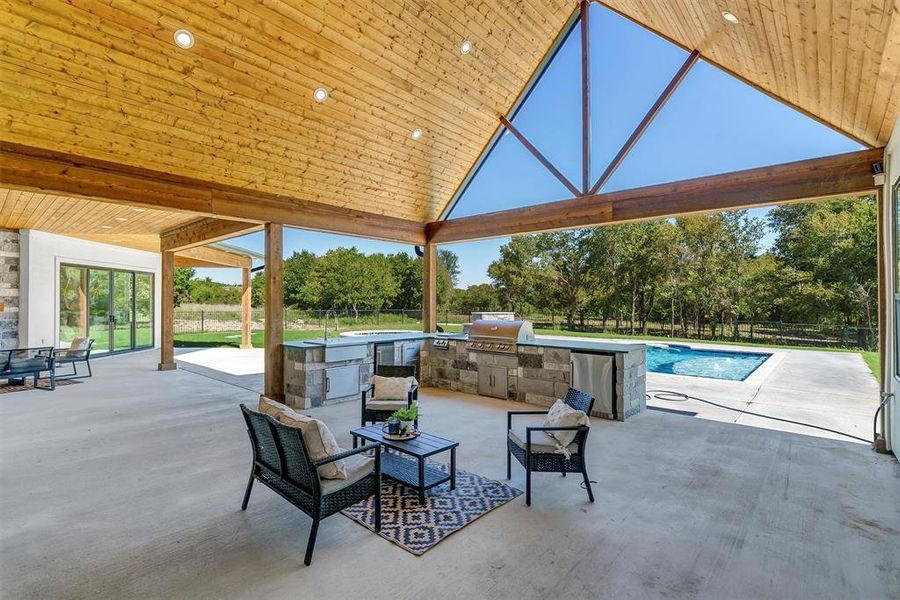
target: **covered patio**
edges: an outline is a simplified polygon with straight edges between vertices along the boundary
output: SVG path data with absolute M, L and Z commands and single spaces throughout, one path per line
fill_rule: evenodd
M 900 160 L 900 10 L 894 2 L 723 6 L 709 2 L 396 2 L 192 1 L 15 3 L 2 15 L 4 111 L 0 152 L 0 309 L 3 348 L 64 347 L 61 272 L 69 266 L 108 272 L 107 294 L 115 296 L 114 271 L 147 276 L 150 325 L 145 341 L 95 363 L 93 377 L 82 384 L 0 395 L 0 595 L 18 598 L 79 597 L 544 598 L 900 597 L 900 464 L 890 453 L 900 446 L 900 411 L 891 394 L 900 383 L 895 347 L 897 243 Z M 854 434 L 871 422 L 854 394 L 877 406 L 875 446 L 722 417 L 696 418 L 648 402 L 645 345 L 535 340 L 528 323 L 506 340 L 437 335 L 438 253 L 442 244 L 789 203 L 875 196 L 878 205 L 880 381 L 819 378 L 803 391 L 805 401 L 836 387 L 834 397 L 853 406 Z M 257 407 L 262 395 L 327 424 L 341 448 L 350 448 L 378 369 L 378 340 L 404 361 L 403 341 L 414 341 L 423 431 L 458 443 L 458 466 L 508 490 L 513 497 L 417 557 L 338 513 L 321 523 L 314 565 L 303 569 L 307 537 L 319 525 L 260 483 L 241 511 L 248 467 L 259 468 L 259 435 L 238 406 Z M 608 183 L 699 64 L 723 73 L 859 144 L 855 151 L 616 189 Z M 364 341 L 284 341 L 284 229 L 292 227 L 406 244 L 422 257 L 420 335 Z M 598 5 L 676 47 L 683 60 L 597 173 L 592 170 L 590 57 L 591 10 Z M 589 503 L 578 476 L 534 472 L 531 507 L 517 493 L 526 489 L 524 470 L 515 462 L 508 482 L 506 411 L 545 409 L 574 390 L 576 351 L 604 358 L 603 406 L 587 404 L 577 429 L 589 442 L 559 445 L 557 454 L 588 462 L 596 501 Z M 263 363 L 261 374 L 222 353 L 178 360 L 174 340 L 177 266 L 215 266 L 242 269 L 242 350 Z M 580 47 L 578 177 L 566 177 L 515 118 L 571 33 Z M 454 208 L 504 136 L 568 191 L 565 197 L 455 217 Z M 250 350 L 250 278 L 254 257 L 264 261 L 264 345 Z M 289 483 L 280 419 L 262 417 L 280 459 L 276 474 Z M 221 242 L 263 230 L 264 252 L 257 256 Z M 114 344 L 115 302 L 108 298 L 99 318 Z M 760 399 L 776 408 L 792 390 L 772 385 Z M 304 444 L 305 475 L 318 482 L 321 464 L 309 458 Z M 735 399 L 749 406 L 758 396 L 735 384 Z M 89 295 L 77 300 L 86 315 Z
M 239 510 L 249 449 L 237 404 L 254 404 L 258 394 L 181 369 L 159 375 L 153 354 L 147 352 L 98 361 L 92 383 L 58 389 L 52 400 L 52 418 L 46 418 L 48 404 L 28 394 L 9 394 L 0 405 L 0 453 L 3 457 L 2 593 L 9 598 L 102 597 L 278 598 L 298 594 L 321 598 L 376 597 L 384 585 L 400 584 L 390 595 L 403 598 L 545 598 L 549 596 L 630 598 L 817 597 L 886 598 L 898 592 L 898 465 L 892 457 L 872 453 L 860 444 L 650 411 L 627 423 L 596 420 L 589 451 L 597 503 L 589 505 L 575 480 L 561 486 L 558 474 L 536 475 L 535 499 L 530 509 L 520 499 L 490 513 L 416 558 L 346 518 L 332 517 L 322 525 L 314 564 L 305 570 L 301 564 L 310 520 L 266 488 L 256 490 L 246 513 Z M 504 411 L 528 406 L 438 390 L 423 390 L 422 399 L 434 432 L 460 440 L 459 464 L 467 470 L 504 480 Z M 310 411 L 330 425 L 342 445 L 349 447 L 348 429 L 359 424 L 356 404 L 343 403 Z M 511 485 L 523 487 L 523 470 L 514 468 Z

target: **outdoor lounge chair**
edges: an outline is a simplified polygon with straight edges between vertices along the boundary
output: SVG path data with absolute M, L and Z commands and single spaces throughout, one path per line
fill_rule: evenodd
M 57 375 L 57 380 L 77 379 L 91 377 L 92 373 L 90 362 L 90 357 L 94 340 L 82 337 L 74 338 L 69 349 L 64 348 L 56 349 L 53 352 L 56 365 L 71 364 L 72 368 L 72 373 L 61 376 Z M 77 363 L 85 363 L 87 370 L 87 375 L 79 375 L 77 372 Z
M 56 379 L 55 374 L 55 365 L 52 347 L 39 347 L 37 348 L 27 348 L 4 350 L 0 350 L 0 380 L 8 380 L 25 379 L 29 376 L 33 376 L 34 388 L 37 390 L 41 372 L 48 372 L 50 380 L 50 387 L 44 389 L 55 390 Z
M 536 472 L 552 472 L 561 473 L 563 477 L 568 473 L 582 473 L 590 502 L 595 502 L 586 468 L 585 456 L 586 442 L 590 428 L 586 426 L 566 427 L 547 427 L 537 424 L 514 429 L 512 421 L 514 415 L 546 415 L 549 410 L 528 410 L 526 411 L 509 411 L 507 417 L 508 432 L 507 437 L 507 478 L 511 479 L 511 457 L 514 456 L 522 464 L 526 471 L 526 505 L 531 506 L 531 473 Z M 564 400 L 567 405 L 590 415 L 595 398 L 573 388 L 569 388 Z M 563 454 L 556 451 L 555 445 L 556 441 L 547 434 L 548 431 L 576 431 L 576 437 L 567 447 L 570 453 L 568 458 Z
M 412 406 L 418 399 L 418 385 L 416 384 L 411 387 L 405 400 L 399 399 L 385 399 L 376 397 L 377 391 L 373 384 L 362 392 L 361 407 L 361 427 L 365 426 L 367 422 L 373 423 L 387 420 L 395 411 Z M 404 366 L 384 365 L 377 367 L 376 375 L 395 378 L 416 377 L 416 366 Z M 418 418 L 413 424 L 418 429 Z
M 381 530 L 381 477 L 380 444 L 369 444 L 317 461 L 312 461 L 299 429 L 279 422 L 269 416 L 250 409 L 242 404 L 241 409 L 245 419 L 253 451 L 253 462 L 241 508 L 246 511 L 254 480 L 258 480 L 305 513 L 313 519 L 304 560 L 305 565 L 310 566 L 320 520 L 325 518 L 374 495 L 375 499 L 375 532 Z M 318 468 L 322 465 L 350 457 L 359 457 L 355 464 L 347 464 L 347 479 L 321 479 Z M 370 450 L 374 451 L 374 459 L 365 459 L 360 454 Z

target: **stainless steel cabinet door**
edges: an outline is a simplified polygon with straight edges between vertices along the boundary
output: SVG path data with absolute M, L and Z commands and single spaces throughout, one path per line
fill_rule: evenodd
M 480 366 L 478 372 L 478 391 L 479 395 L 501 398 L 505 399 L 507 396 L 507 369 L 504 367 L 492 367 Z

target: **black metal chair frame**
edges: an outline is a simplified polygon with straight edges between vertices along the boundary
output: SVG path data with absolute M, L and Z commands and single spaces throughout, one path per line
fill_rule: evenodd
M 92 377 L 92 372 L 90 362 L 90 357 L 95 339 L 89 339 L 87 348 L 80 350 L 74 350 L 63 348 L 55 349 L 53 352 L 56 365 L 67 364 L 71 364 L 73 368 L 72 374 L 57 375 L 56 380 L 71 380 Z M 78 375 L 76 364 L 80 362 L 85 362 L 88 371 L 87 375 Z
M 365 427 L 367 423 L 375 423 L 387 420 L 395 410 L 383 410 L 367 409 L 366 404 L 367 397 L 374 397 L 375 389 L 375 385 L 369 385 L 366 389 L 362 391 L 361 406 L 361 417 L 360 426 Z M 383 365 L 377 368 L 376 375 L 387 377 L 415 377 L 416 373 L 416 366 Z M 418 384 L 414 384 L 408 393 L 407 402 L 407 408 L 411 407 L 413 403 L 418 400 Z M 418 417 L 414 422 L 414 426 L 418 429 Z
M 33 379 L 35 389 L 55 390 L 56 381 L 55 366 L 55 361 L 52 347 L 37 347 L 33 348 L 24 348 L 0 350 L 0 378 L 9 381 L 13 381 L 20 378 L 24 380 L 30 375 Z M 50 388 L 40 388 L 38 384 L 41 372 L 49 372 Z M 34 353 L 32 358 L 26 359 L 17 367 L 16 362 L 16 355 L 23 353 Z M 41 364 L 36 364 L 39 358 Z
M 310 566 L 320 521 L 325 518 L 374 495 L 375 509 L 375 532 L 381 531 L 381 464 L 380 445 L 372 443 L 317 461 L 311 460 L 299 429 L 280 423 L 271 417 L 248 408 L 242 404 L 241 408 L 247 427 L 253 452 L 253 463 L 240 510 L 246 510 L 255 479 L 265 485 L 313 519 L 304 560 L 305 565 Z M 374 466 L 371 472 L 356 482 L 329 494 L 322 494 L 321 479 L 318 472 L 319 466 L 372 450 L 374 454 Z
M 531 506 L 531 474 L 535 472 L 556 472 L 565 477 L 567 473 L 582 473 L 590 502 L 595 502 L 587 472 L 585 457 L 586 441 L 590 430 L 589 426 L 559 427 L 544 427 L 540 426 L 526 427 L 526 441 L 525 448 L 521 448 L 509 438 L 509 432 L 512 428 L 512 419 L 514 415 L 529 415 L 548 414 L 549 410 L 528 410 L 524 411 L 508 411 L 507 418 L 507 479 L 511 479 L 511 457 L 515 456 L 516 460 L 526 469 L 526 505 Z M 573 443 L 577 444 L 578 451 L 571 453 L 568 459 L 561 453 L 539 453 L 531 451 L 531 438 L 534 431 L 550 432 L 555 431 L 573 431 L 577 432 Z M 590 415 L 594 402 L 594 398 L 570 387 L 564 400 L 567 405 L 577 410 L 581 410 Z

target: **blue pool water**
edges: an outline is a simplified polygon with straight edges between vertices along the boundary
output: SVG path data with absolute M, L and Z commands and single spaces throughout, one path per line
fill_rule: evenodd
M 651 372 L 692 376 L 738 381 L 744 380 L 769 358 L 772 354 L 765 353 L 735 352 L 712 350 L 703 350 L 682 346 L 671 345 L 667 347 L 650 346 L 647 351 L 647 370 Z

